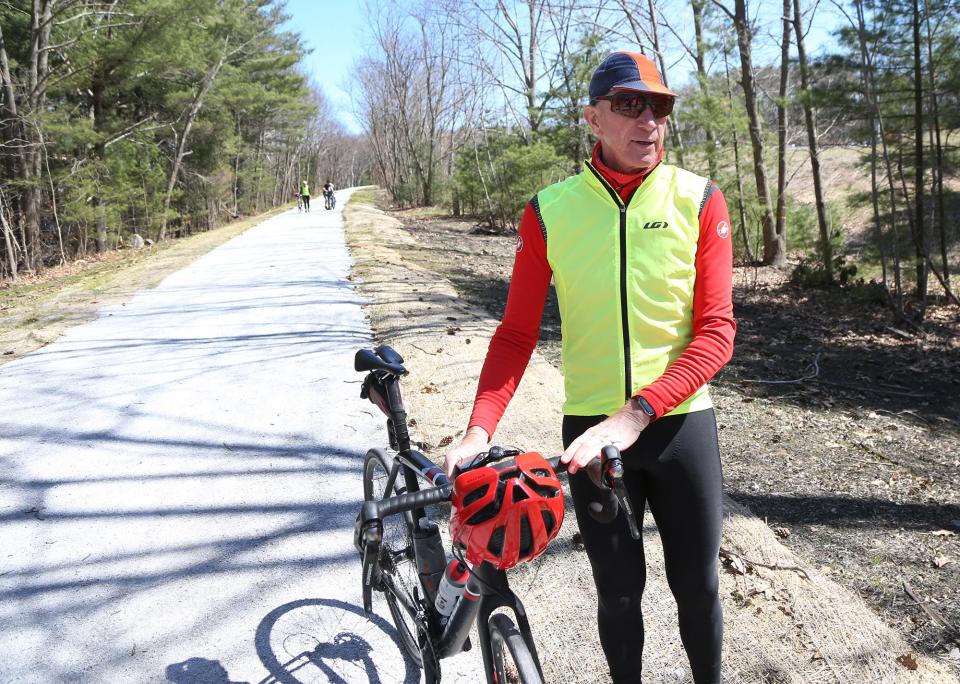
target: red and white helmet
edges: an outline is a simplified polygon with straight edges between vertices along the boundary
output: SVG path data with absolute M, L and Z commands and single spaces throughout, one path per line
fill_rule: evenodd
M 540 453 L 528 452 L 517 456 L 513 463 L 499 467 L 486 466 L 465 472 L 455 479 L 449 530 L 451 537 L 466 549 L 466 559 L 473 564 L 488 562 L 502 571 L 540 555 L 559 531 L 564 515 L 564 499 L 561 485 L 554 471 Z

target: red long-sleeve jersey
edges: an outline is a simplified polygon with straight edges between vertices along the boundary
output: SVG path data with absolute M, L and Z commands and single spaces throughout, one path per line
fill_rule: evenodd
M 649 402 L 658 417 L 670 412 L 708 381 L 731 358 L 735 328 L 732 303 L 732 240 L 728 210 L 722 193 L 718 190 L 712 193 L 700 213 L 700 231 L 695 262 L 696 273 L 693 304 L 693 332 L 691 341 L 682 354 L 671 363 L 662 375 L 637 393 Z M 491 341 L 480 376 L 476 398 L 469 426 L 479 425 L 492 435 L 522 377 L 539 337 L 540 324 L 552 273 L 547 260 L 546 245 L 534 210 L 528 203 L 519 226 L 516 256 L 504 316 Z M 649 172 L 638 174 L 621 174 L 602 163 L 597 146 L 593 155 L 594 165 L 626 203 Z

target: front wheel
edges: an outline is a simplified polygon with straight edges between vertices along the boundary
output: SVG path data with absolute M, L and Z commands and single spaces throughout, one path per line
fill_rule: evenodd
M 378 562 L 383 582 L 384 596 L 403 645 L 417 666 L 422 668 L 423 662 L 419 642 L 418 626 L 415 617 L 419 603 L 419 577 L 416 565 L 413 546 L 413 525 L 409 514 L 389 516 L 383 520 L 383 538 Z M 392 486 L 387 488 L 393 460 L 381 449 L 371 449 L 366 456 L 363 473 L 364 499 L 376 501 L 401 494 L 405 491 L 403 473 L 399 473 Z
M 531 653 L 522 635 L 509 617 L 501 612 L 490 617 L 489 624 L 490 641 L 495 680 L 501 684 L 544 684 L 536 659 Z

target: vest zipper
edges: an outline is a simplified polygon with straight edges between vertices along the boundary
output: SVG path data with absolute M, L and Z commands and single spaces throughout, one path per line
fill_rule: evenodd
M 627 300 L 627 207 L 616 192 L 590 162 L 586 162 L 586 165 L 600 182 L 617 205 L 620 213 L 619 237 L 620 257 L 619 267 L 620 271 L 619 281 L 622 334 L 625 388 L 625 401 L 630 399 L 632 395 L 632 377 L 630 343 L 629 322 Z
M 626 216 L 627 208 L 626 204 L 621 204 L 620 211 L 620 283 L 621 317 L 623 333 L 624 366 L 625 376 L 625 400 L 629 400 L 632 394 L 632 376 L 629 327 L 627 300 L 627 223 Z

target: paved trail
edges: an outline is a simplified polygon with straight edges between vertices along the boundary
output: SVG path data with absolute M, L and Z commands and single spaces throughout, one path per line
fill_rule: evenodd
M 366 447 L 385 442 L 382 420 L 360 401 L 352 352 L 370 342 L 370 331 L 347 277 L 350 261 L 343 240 L 340 210 L 350 193 L 343 191 L 336 211 L 288 212 L 259 225 L 123 305 L 104 310 L 96 321 L 72 329 L 55 343 L 0 369 L 0 625 L 0 682 L 368 682 L 416 682 L 419 675 L 403 658 L 382 599 L 374 622 L 363 618 L 351 529 L 361 495 L 360 466 Z M 460 657 L 450 679 L 477 682 L 475 652 Z

